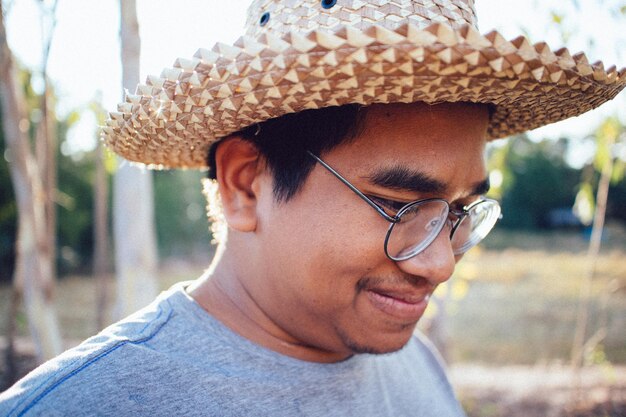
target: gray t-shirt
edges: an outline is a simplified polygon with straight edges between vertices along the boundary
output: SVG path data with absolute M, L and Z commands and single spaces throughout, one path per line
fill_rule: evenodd
M 152 304 L 36 369 L 0 396 L 0 416 L 325 416 L 426 416 L 447 417 L 464 415 L 453 393 L 438 359 L 422 336 L 416 335 L 401 351 L 384 355 L 356 355 L 342 362 L 331 364 L 310 363 L 285 356 L 259 346 L 238 335 L 208 314 L 184 290 L 185 283 L 181 283 L 159 296 Z

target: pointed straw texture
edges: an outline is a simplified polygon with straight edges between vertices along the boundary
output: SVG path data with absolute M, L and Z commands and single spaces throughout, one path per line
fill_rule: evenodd
M 346 0 L 327 10 L 314 0 L 256 0 L 249 10 L 247 33 L 231 46 L 219 42 L 211 49 L 200 49 L 191 60 L 180 58 L 159 77 L 151 76 L 111 114 L 103 130 L 103 138 L 107 145 L 126 159 L 157 167 L 204 168 L 206 155 L 211 143 L 252 124 L 293 112 L 352 103 L 364 104 L 424 101 L 431 104 L 460 101 L 492 104 L 496 107 L 488 131 L 488 139 L 505 137 L 584 113 L 615 97 L 626 85 L 625 69 L 605 68 L 601 62 L 590 65 L 584 53 L 571 55 L 565 47 L 554 52 L 543 41 L 532 46 L 524 36 L 508 41 L 495 30 L 483 36 L 477 31 L 473 0 L 463 0 Z M 258 23 L 265 12 L 270 12 L 269 21 L 263 27 Z

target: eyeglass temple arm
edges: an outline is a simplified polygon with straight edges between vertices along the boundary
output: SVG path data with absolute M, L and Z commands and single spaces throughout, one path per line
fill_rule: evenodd
M 394 223 L 398 221 L 397 217 L 393 216 L 389 216 L 386 212 L 369 198 L 360 191 L 347 180 L 331 167 L 317 156 L 310 151 L 307 150 L 307 153 L 332 174 L 349 188 L 369 205 L 374 209 L 384 218 L 388 221 Z

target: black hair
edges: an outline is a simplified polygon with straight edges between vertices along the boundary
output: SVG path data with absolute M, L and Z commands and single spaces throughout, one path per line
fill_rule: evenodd
M 238 136 L 255 144 L 271 172 L 274 180 L 273 190 L 276 201 L 285 202 L 295 196 L 305 182 L 316 162 L 306 151 L 321 155 L 355 138 L 360 133 L 367 108 L 357 104 L 347 105 L 308 110 L 288 114 L 247 127 L 231 136 Z M 209 179 L 216 179 L 216 168 L 215 153 L 220 141 L 211 146 L 207 157 L 208 175 Z

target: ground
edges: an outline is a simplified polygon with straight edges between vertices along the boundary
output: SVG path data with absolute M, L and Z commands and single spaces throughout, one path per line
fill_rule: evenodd
M 594 366 L 582 368 L 577 375 L 570 368 L 559 365 L 545 366 L 514 366 L 492 367 L 468 364 L 456 364 L 450 370 L 450 378 L 460 396 L 465 409 L 470 417 L 505 417 L 509 416 L 530 417 L 610 417 L 626 416 L 626 366 Z

